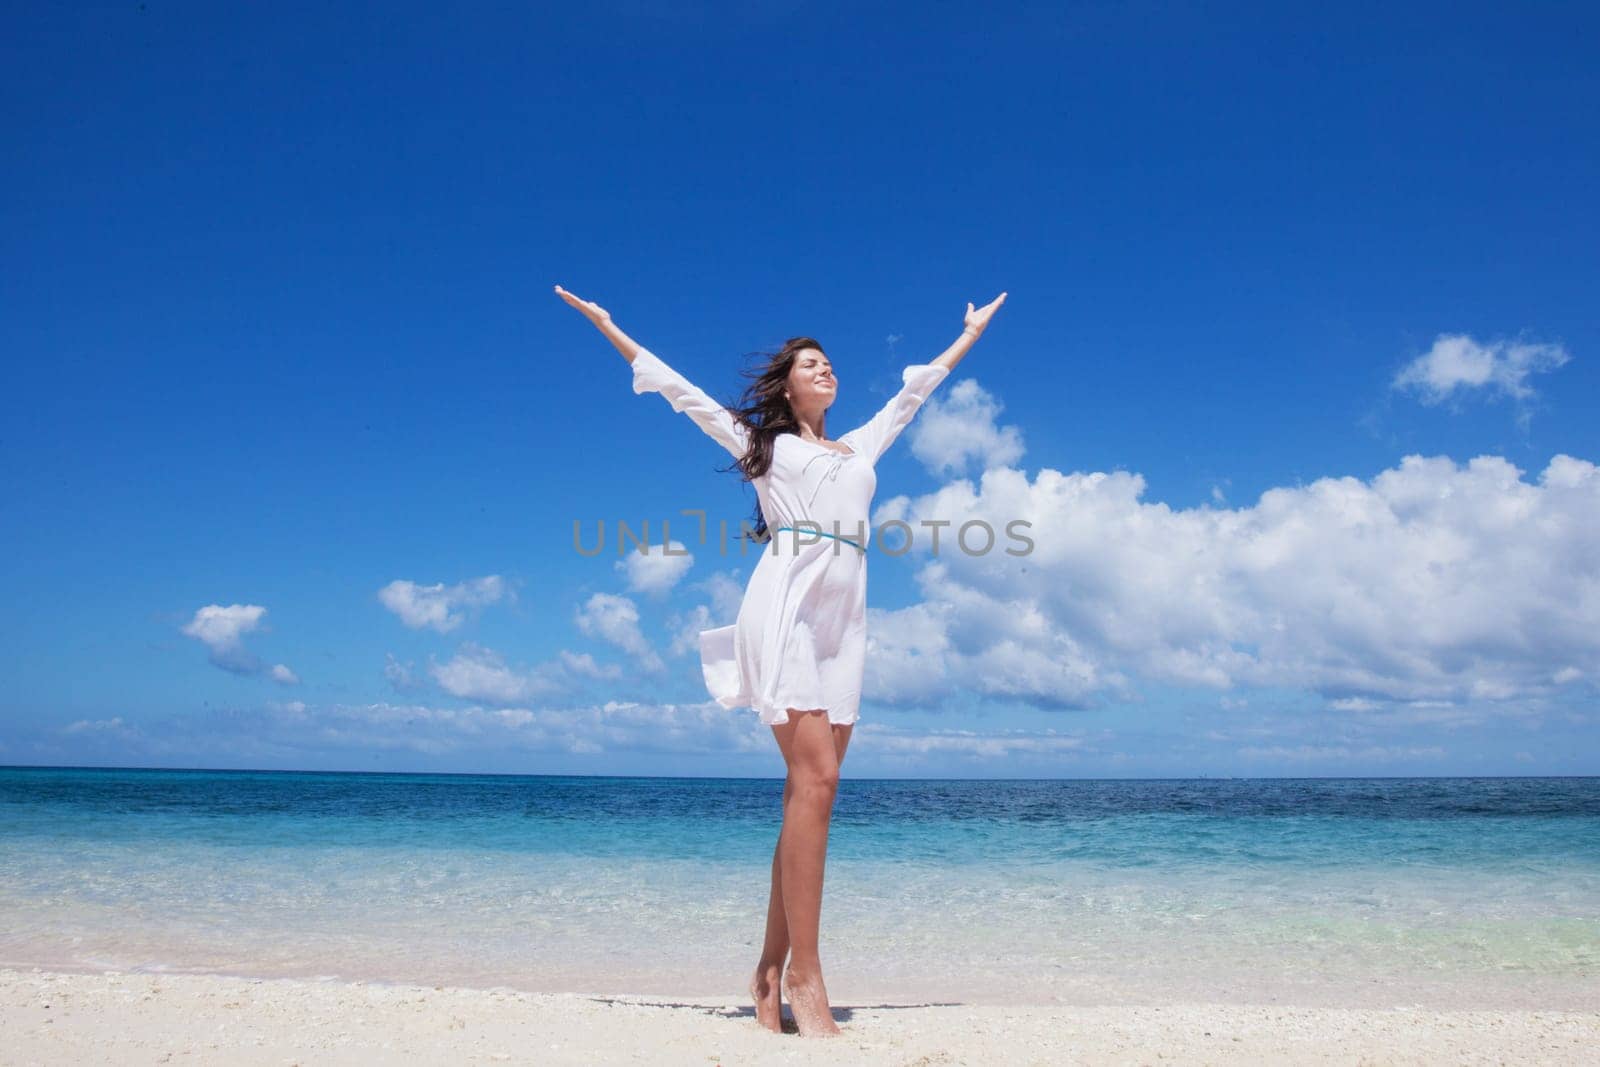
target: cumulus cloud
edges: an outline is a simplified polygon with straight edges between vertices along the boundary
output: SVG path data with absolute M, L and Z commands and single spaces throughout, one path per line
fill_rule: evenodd
M 915 706 L 931 703 L 954 688 L 984 697 L 1044 708 L 1073 709 L 1092 707 L 1106 690 L 1127 698 L 1133 697 L 1123 674 L 1096 661 L 1069 633 L 1054 624 L 1038 606 L 1021 600 L 999 600 L 951 581 L 935 563 L 921 573 L 924 602 L 897 611 L 870 610 L 866 688 L 879 700 Z
M 440 689 L 456 697 L 502 704 L 515 703 L 558 691 L 561 687 L 559 680 L 551 677 L 547 669 L 519 670 L 507 665 L 503 657 L 491 649 L 467 642 L 450 661 L 442 664 L 435 663 L 430 668 L 430 674 Z
M 378 591 L 378 600 L 407 626 L 413 629 L 430 627 L 441 633 L 451 632 L 465 620 L 464 611 L 493 604 L 507 595 L 506 582 L 498 575 L 489 575 L 446 587 L 443 583 L 421 586 L 409 580 L 394 580 Z
M 683 613 L 676 613 L 669 618 L 667 625 L 670 634 L 669 643 L 669 654 L 675 657 L 698 651 L 700 631 L 715 628 L 710 607 L 703 605 L 698 605 Z
M 198 609 L 192 619 L 181 628 L 181 632 L 205 644 L 208 649 L 208 660 L 216 666 L 231 673 L 249 676 L 265 675 L 282 684 L 298 684 L 299 678 L 285 664 L 277 664 L 269 667 L 242 645 L 243 636 L 257 629 L 267 610 L 263 606 L 234 604 L 226 607 L 213 604 Z
M 948 386 L 948 391 L 932 396 L 919 411 L 909 430 L 908 438 L 912 453 L 929 470 L 940 476 L 961 475 L 974 467 L 980 471 L 1016 463 L 1025 452 L 1020 429 L 1015 426 L 998 427 L 997 419 L 1004 406 L 973 379 L 968 378 Z
M 498 651 L 469 642 L 464 644 L 452 658 L 442 664 L 431 659 L 425 677 L 419 675 L 411 661 L 402 662 L 392 653 L 387 653 L 384 676 L 398 694 L 416 694 L 431 688 L 455 697 L 504 705 L 569 693 L 582 680 L 615 681 L 623 676 L 622 668 L 616 664 L 601 664 L 590 654 L 561 649 L 553 659 L 528 668 L 514 667 Z
M 710 702 L 692 704 L 607 702 L 554 705 L 444 707 L 423 702 L 374 702 L 321 705 L 268 703 L 256 708 L 222 709 L 200 720 L 174 719 L 161 725 L 164 745 L 181 751 L 188 741 L 283 757 L 340 750 L 417 752 L 426 755 L 511 750 L 588 755 L 615 752 L 709 753 L 765 752 L 773 747 L 769 731 L 751 715 L 734 715 Z
M 1061 733 L 1054 730 L 1041 731 L 1003 730 L 986 732 L 969 730 L 939 729 L 928 731 L 906 730 L 874 724 L 863 724 L 859 729 L 874 752 L 890 757 L 952 755 L 979 760 L 1010 759 L 1022 756 L 1057 756 L 1095 750 L 1090 738 L 1082 733 Z M 1111 736 L 1103 730 L 1097 737 L 1104 738 Z
M 576 653 L 563 649 L 559 654 L 562 663 L 572 674 L 599 680 L 613 680 L 621 677 L 622 670 L 619 664 L 599 664 L 590 653 Z
M 734 622 L 742 603 L 747 577 L 738 571 L 727 570 L 713 573 L 703 580 L 695 584 L 694 588 L 705 593 L 710 599 L 709 609 L 712 618 L 718 625 Z
M 1516 401 L 1530 400 L 1536 393 L 1527 381 L 1532 374 L 1555 370 L 1570 360 L 1569 353 L 1559 344 L 1537 344 L 1505 340 L 1481 343 L 1466 335 L 1439 335 L 1428 352 L 1412 360 L 1397 373 L 1391 384 L 1393 389 L 1414 392 L 1424 404 L 1437 404 L 1462 394 L 1478 391 L 1506 396 Z
M 1367 482 L 1349 476 L 1267 491 L 1253 507 L 1176 509 L 1142 501 L 1144 480 L 1130 474 L 987 471 L 978 485 L 957 481 L 928 496 L 887 501 L 880 513 L 913 523 L 915 552 L 930 547 L 923 521 L 950 521 L 940 553 L 918 572 L 924 601 L 901 611 L 873 613 L 869 685 L 876 696 L 915 703 L 942 691 L 967 690 L 1058 706 L 1086 706 L 1124 693 L 1130 675 L 1186 687 L 1278 686 L 1313 691 L 1353 712 L 1380 701 L 1502 701 L 1548 694 L 1554 685 L 1576 685 L 1600 668 L 1600 470 L 1567 454 L 1554 457 L 1532 484 L 1505 458 L 1482 455 L 1461 466 L 1447 457 L 1410 456 Z M 1013 519 L 1029 520 L 1035 549 L 1026 556 L 1008 557 L 1005 537 L 985 556 L 955 550 L 949 531 L 974 518 L 1002 532 Z
M 641 592 L 653 596 L 660 596 L 669 592 L 692 567 L 694 558 L 683 543 L 670 539 L 665 545 L 641 546 L 625 553 L 624 557 L 614 564 L 615 569 L 625 576 L 626 586 L 630 591 Z
M 426 755 L 518 751 L 581 755 L 637 753 L 733 755 L 775 759 L 771 732 L 752 712 L 733 713 L 709 701 L 686 703 L 603 700 L 591 702 L 533 702 L 509 706 L 478 703 L 454 708 L 422 701 L 380 701 L 324 704 L 268 701 L 253 707 L 219 708 L 203 716 L 179 715 L 153 723 L 140 735 L 116 719 L 64 727 L 57 736 L 125 741 L 127 752 L 227 752 L 294 762 L 335 752 L 408 752 Z M 854 749 L 897 769 L 964 764 L 991 768 L 998 764 L 1046 768 L 1098 752 L 1109 731 L 938 729 L 926 732 L 870 721 L 860 724 Z
M 604 593 L 595 593 L 575 612 L 575 622 L 583 634 L 606 641 L 631 655 L 639 669 L 652 672 L 663 671 L 664 664 L 641 631 L 639 612 L 634 602 L 626 597 Z
M 1445 758 L 1445 752 L 1440 746 L 1390 746 L 1370 745 L 1357 747 L 1346 745 L 1307 745 L 1292 746 L 1249 746 L 1238 749 L 1237 754 L 1245 759 L 1287 761 L 1315 763 L 1360 761 L 1364 763 L 1389 762 L 1400 760 L 1439 760 Z
M 698 652 L 700 631 L 734 623 L 743 600 L 744 584 L 736 572 L 724 571 L 714 573 L 693 587 L 709 595 L 710 603 L 697 605 L 686 612 L 675 613 L 666 621 L 670 638 L 669 653 L 674 656 Z

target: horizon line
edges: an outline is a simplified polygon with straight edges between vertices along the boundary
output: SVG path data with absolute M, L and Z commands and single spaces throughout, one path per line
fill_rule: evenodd
M 729 781 L 784 781 L 782 776 L 587 774 L 524 772 L 423 771 L 225 767 L 184 767 L 68 764 L 0 764 L 0 771 L 61 770 L 265 774 L 299 774 L 438 777 L 568 778 Z M 1600 778 L 1597 774 L 1372 775 L 1315 775 L 1284 776 L 1216 775 L 1205 774 L 1196 776 L 1151 777 L 936 777 L 920 776 L 898 777 L 848 777 L 854 781 L 1094 782 L 1276 781 L 1408 780 L 1579 779 Z

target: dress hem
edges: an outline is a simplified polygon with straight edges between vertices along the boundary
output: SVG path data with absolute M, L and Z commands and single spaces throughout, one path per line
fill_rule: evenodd
M 750 693 L 745 686 L 734 651 L 735 626 L 731 625 L 700 632 L 700 638 L 703 678 L 709 693 L 720 707 L 730 710 L 749 708 L 757 713 L 759 720 L 766 725 L 784 725 L 788 723 L 787 705 L 781 708 Z M 852 725 L 860 719 L 858 711 L 845 720 L 835 721 L 829 707 L 821 701 L 806 711 L 819 709 L 828 714 L 831 725 Z

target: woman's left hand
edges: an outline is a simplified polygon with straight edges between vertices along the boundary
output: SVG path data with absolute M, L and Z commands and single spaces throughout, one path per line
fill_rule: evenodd
M 1004 302 L 1007 294 L 1003 291 L 995 300 L 982 308 L 974 310 L 974 305 L 969 301 L 965 317 L 965 329 L 972 332 L 976 335 L 981 335 L 993 314 Z
M 595 302 L 581 299 L 557 284 L 554 288 L 555 293 L 570 305 L 585 315 L 595 326 L 603 328 L 603 324 L 609 323 L 611 318 L 610 313 Z

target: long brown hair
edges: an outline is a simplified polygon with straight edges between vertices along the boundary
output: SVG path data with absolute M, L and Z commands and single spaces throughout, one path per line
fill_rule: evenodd
M 754 353 L 766 361 L 761 366 L 741 369 L 741 376 L 749 380 L 738 403 L 727 408 L 747 430 L 749 443 L 745 454 L 724 470 L 739 469 L 745 482 L 750 482 L 768 472 L 772 463 L 776 436 L 788 432 L 798 432 L 799 426 L 785 392 L 788 377 L 799 352 L 805 349 L 823 350 L 815 339 L 803 336 L 788 338 L 776 352 Z M 754 526 L 751 539 L 758 543 L 765 543 L 770 537 L 758 497 L 753 510 Z

